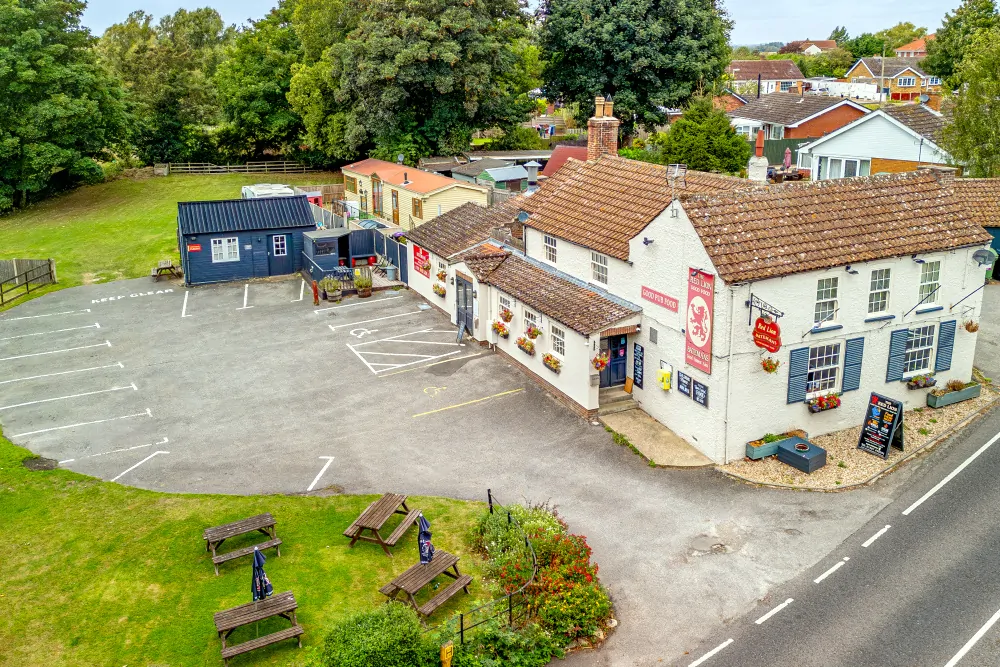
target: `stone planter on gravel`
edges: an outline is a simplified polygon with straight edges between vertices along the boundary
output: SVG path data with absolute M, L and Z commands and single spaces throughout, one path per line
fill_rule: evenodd
M 981 392 L 981 386 L 977 383 L 972 383 L 959 391 L 950 391 L 940 395 L 936 395 L 932 392 L 927 394 L 926 402 L 929 407 L 934 408 L 939 408 L 963 401 L 979 397 Z

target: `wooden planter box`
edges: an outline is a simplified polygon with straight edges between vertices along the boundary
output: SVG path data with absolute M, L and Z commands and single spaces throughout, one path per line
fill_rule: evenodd
M 758 460 L 770 456 L 777 455 L 779 444 L 786 441 L 796 439 L 803 439 L 798 436 L 783 434 L 788 436 L 770 443 L 766 443 L 758 446 L 754 446 L 748 442 L 745 449 L 747 458 L 754 460 Z M 808 433 L 804 436 L 808 439 Z
M 939 408 L 963 401 L 979 397 L 981 392 L 981 386 L 978 384 L 973 384 L 961 390 L 948 392 L 940 396 L 929 393 L 928 392 L 926 402 L 929 407 L 935 408 Z

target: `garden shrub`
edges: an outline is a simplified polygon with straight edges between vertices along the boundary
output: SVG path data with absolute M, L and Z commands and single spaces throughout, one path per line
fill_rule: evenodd
M 369 667 L 413 667 L 420 664 L 427 652 L 423 645 L 422 627 L 415 611 L 407 605 L 393 602 L 378 607 L 374 610 L 355 614 L 340 621 L 330 631 L 312 662 L 312 667 L 354 667 L 362 665 Z
M 611 612 L 610 598 L 597 581 L 587 584 L 575 584 L 562 587 L 554 592 L 541 597 L 538 609 L 538 617 L 542 625 L 553 634 L 570 640 L 593 637 L 609 617 Z
M 531 623 L 517 630 L 507 627 L 505 623 L 495 619 L 479 628 L 472 642 L 456 648 L 452 667 L 544 667 L 554 658 L 562 658 L 564 654 L 559 642 L 551 636 L 536 623 Z

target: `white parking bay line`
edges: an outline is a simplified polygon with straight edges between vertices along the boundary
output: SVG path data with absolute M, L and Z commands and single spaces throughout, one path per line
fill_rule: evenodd
M 111 368 L 115 368 L 124 369 L 122 362 L 118 362 L 109 365 L 80 369 L 70 370 L 33 376 L 0 381 L 0 385 L 17 382 L 25 381 L 69 374 L 85 372 Z
M 291 300 L 294 302 L 299 302 L 303 301 L 304 296 L 304 292 L 306 284 L 306 282 L 304 279 L 301 281 L 300 292 L 298 299 Z
M 0 410 L 4 410 L 44 403 L 75 398 L 130 389 L 137 391 L 137 386 L 133 383 L 131 385 L 87 392 L 64 396 L 43 399 L 4 406 L 0 406 Z
M 368 345 L 375 343 L 390 341 L 397 341 L 401 343 L 410 343 L 453 346 L 462 346 L 458 343 L 417 340 L 406 338 L 406 336 L 428 333 L 447 333 L 454 336 L 453 331 L 442 332 L 431 329 L 427 329 L 406 333 L 381 339 L 376 339 L 354 344 L 357 347 Z
M 99 453 L 81 456 L 80 459 L 98 457 L 116 453 L 118 453 L 167 444 L 169 441 L 167 437 L 163 437 L 162 441 L 124 448 L 120 448 Z M 57 462 L 62 464 L 74 461 L 78 459 L 68 459 Z
M 186 313 L 188 298 L 190 293 L 187 291 L 185 291 L 182 309 L 181 318 L 189 317 Z
M 1000 439 L 1000 433 L 998 433 L 942 480 L 919 499 L 901 513 L 905 516 L 908 515 L 948 483 L 977 458 Z
M 169 454 L 169 451 L 157 451 L 152 454 L 124 471 L 109 481 L 114 482 L 116 481 L 129 472 L 130 472 L 156 456 L 162 454 Z
M 886 525 L 871 537 L 862 544 L 862 548 L 867 548 L 890 529 L 892 525 Z
M 340 328 L 390 319 L 424 313 L 426 311 L 417 310 L 415 311 L 411 311 L 404 313 L 366 320 L 342 324 L 334 326 L 335 325 L 328 325 L 332 332 Z
M 27 432 L 9 435 L 10 438 L 19 437 L 60 430 L 114 421 L 139 417 L 151 417 L 151 411 L 148 407 L 144 412 L 129 415 L 73 424 Z
M 735 641 L 731 638 L 729 639 L 710 651 L 700 658 L 689 664 L 689 667 L 696 667 L 702 664 L 722 650 Z
M 111 347 L 111 342 L 107 340 L 103 343 L 69 348 L 43 352 L 34 353 L 9 357 L 0 358 L 0 361 L 6 361 L 32 357 L 80 350 L 98 347 Z
M 307 489 L 307 492 L 311 492 L 324 474 L 331 464 L 334 458 L 333 456 L 320 456 L 319 459 L 325 459 L 327 460 L 325 464 L 321 469 Z
M 314 313 L 319 313 L 332 310 L 336 310 L 360 306 L 371 305 L 383 302 L 389 300 L 402 298 L 402 296 L 392 296 L 390 297 L 385 297 L 363 301 L 358 303 L 314 309 Z
M 90 325 L 43 332 L 24 334 L 0 338 L 0 341 L 12 340 L 36 336 L 46 335 L 71 331 L 94 328 L 99 330 L 100 326 L 98 322 L 94 324 Z
M 249 284 L 245 284 L 245 289 L 244 293 L 243 306 L 236 309 L 246 309 L 253 308 L 253 306 L 248 306 L 248 298 Z
M 779 612 L 790 604 L 794 601 L 792 598 L 788 598 L 788 599 L 755 621 L 755 624 L 760 625 Z
M 818 578 L 814 580 L 814 584 L 819 584 L 829 576 L 842 567 L 846 562 L 850 560 L 849 557 L 844 557 L 843 559 L 818 577 Z
M 944 667 L 954 667 L 990 629 L 1000 618 L 1000 610 L 998 610 L 962 648 Z
M 11 318 L 0 318 L 0 322 L 5 322 L 48 317 L 81 313 L 90 313 L 91 309 L 87 309 L 66 311 L 32 316 L 26 316 Z

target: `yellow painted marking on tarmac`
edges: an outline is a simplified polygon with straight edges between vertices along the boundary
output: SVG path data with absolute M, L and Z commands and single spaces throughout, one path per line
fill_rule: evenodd
M 472 400 L 462 403 L 441 408 L 434 410 L 413 415 L 413 418 L 415 418 L 437 413 L 448 410 L 466 406 L 478 403 L 507 395 L 518 393 L 524 391 L 523 387 L 518 389 L 503 392 L 490 396 Z
M 386 377 L 402 373 L 410 372 L 427 368 L 444 363 L 448 363 L 462 359 L 472 358 L 473 357 L 482 356 L 483 353 L 478 353 L 459 357 L 454 357 L 422 366 L 381 374 L 377 377 Z
M 445 390 L 448 388 L 444 386 L 441 387 L 432 386 L 424 388 L 423 393 L 435 397 L 437 397 L 440 392 Z

